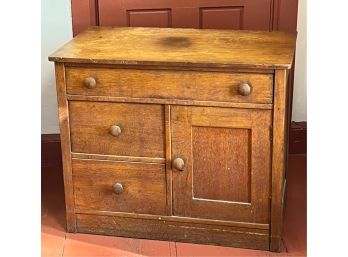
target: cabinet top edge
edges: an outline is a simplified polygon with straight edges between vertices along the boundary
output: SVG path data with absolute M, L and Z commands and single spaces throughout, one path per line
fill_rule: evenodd
M 276 31 L 219 30 L 209 29 L 154 28 L 132 27 L 90 27 L 48 57 L 49 60 L 54 62 L 75 63 L 111 64 L 124 65 L 151 65 L 211 68 L 240 68 L 263 69 L 291 69 L 296 40 L 296 33 L 288 33 Z

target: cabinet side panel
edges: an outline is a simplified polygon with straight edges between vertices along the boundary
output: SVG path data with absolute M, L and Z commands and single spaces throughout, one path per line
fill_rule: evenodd
M 61 142 L 62 156 L 63 170 L 64 182 L 65 198 L 66 206 L 67 228 L 68 232 L 76 232 L 76 218 L 74 210 L 74 200 L 72 182 L 71 155 L 70 135 L 69 122 L 69 118 L 68 103 L 66 95 L 65 71 L 64 64 L 60 63 L 56 63 L 55 66 L 57 97 L 59 116 L 59 121 Z
M 278 252 L 281 248 L 283 215 L 283 205 L 282 196 L 284 192 L 284 186 L 286 163 L 286 131 L 287 123 L 286 125 L 287 81 L 288 70 L 278 70 L 275 72 L 274 95 L 273 131 L 273 141 L 272 164 L 272 192 L 271 215 L 271 231 L 270 250 Z

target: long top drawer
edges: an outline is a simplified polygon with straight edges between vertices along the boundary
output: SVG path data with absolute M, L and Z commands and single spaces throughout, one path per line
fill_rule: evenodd
M 268 104 L 272 103 L 273 85 L 273 74 L 228 73 L 222 72 L 178 71 L 158 70 L 145 70 L 102 68 L 78 67 L 71 66 L 66 69 L 67 92 L 71 95 L 104 96 L 117 97 L 146 98 L 211 101 L 245 103 L 263 103 Z M 250 88 L 250 93 L 244 96 L 240 91 L 241 84 L 247 84 Z

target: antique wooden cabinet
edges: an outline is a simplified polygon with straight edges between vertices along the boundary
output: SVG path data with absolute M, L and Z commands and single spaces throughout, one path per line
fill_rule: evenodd
M 176 241 L 203 243 L 279 251 L 281 246 L 282 220 L 286 182 L 286 154 L 288 116 L 287 103 L 289 95 L 287 81 L 293 58 L 296 35 L 282 32 L 151 28 L 131 28 L 91 27 L 49 57 L 55 64 L 62 146 L 68 231 Z

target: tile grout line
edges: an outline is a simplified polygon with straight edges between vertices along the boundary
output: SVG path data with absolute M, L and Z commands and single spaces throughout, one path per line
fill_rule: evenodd
M 169 240 L 169 256 L 172 257 L 172 250 L 171 243 Z
M 175 250 L 176 257 L 178 257 L 177 251 L 177 247 L 176 242 L 174 242 Z
M 284 248 L 286 253 L 288 253 L 288 249 L 286 243 L 284 239 L 284 237 L 282 238 L 283 246 Z
M 65 248 L 66 238 L 66 232 L 64 235 L 64 238 L 62 246 L 62 251 L 60 257 L 63 257 Z

